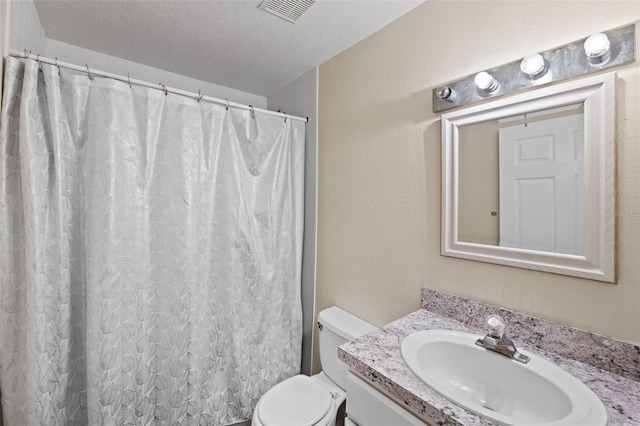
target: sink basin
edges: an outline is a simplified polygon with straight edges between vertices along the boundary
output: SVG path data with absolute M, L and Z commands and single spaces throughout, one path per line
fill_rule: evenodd
M 605 407 L 596 395 L 580 381 L 560 368 L 534 354 L 518 349 L 530 358 L 529 363 L 524 364 L 475 345 L 475 341 L 482 336 L 450 330 L 427 330 L 411 334 L 402 342 L 401 351 L 404 361 L 413 372 L 434 391 L 458 405 L 500 425 L 572 426 L 607 426 L 608 419 Z

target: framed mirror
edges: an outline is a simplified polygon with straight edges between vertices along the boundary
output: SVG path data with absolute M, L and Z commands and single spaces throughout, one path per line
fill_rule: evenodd
M 451 112 L 442 115 L 442 222 L 441 251 L 442 255 L 574 276 L 615 283 L 615 148 L 614 144 L 615 78 L 613 74 L 604 74 L 546 87 Z

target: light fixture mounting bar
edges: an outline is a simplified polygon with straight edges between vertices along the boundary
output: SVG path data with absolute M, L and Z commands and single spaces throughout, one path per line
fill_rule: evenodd
M 522 72 L 521 67 L 522 58 L 510 63 L 486 70 L 481 70 L 491 75 L 499 83 L 499 87 L 494 91 L 480 90 L 474 81 L 477 74 L 470 75 L 456 81 L 445 84 L 433 89 L 432 95 L 433 101 L 433 112 L 440 112 L 519 92 L 549 84 L 635 62 L 635 23 L 626 26 L 603 32 L 610 42 L 610 57 L 603 66 L 596 66 L 589 63 L 583 47 L 587 37 L 544 52 L 539 52 L 548 68 L 543 78 L 534 79 Z M 524 57 L 532 52 L 522 52 Z M 443 100 L 443 93 L 450 93 Z

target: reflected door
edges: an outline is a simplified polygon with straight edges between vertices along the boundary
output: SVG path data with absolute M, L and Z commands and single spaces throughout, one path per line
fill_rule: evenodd
M 583 114 L 577 114 L 525 124 L 501 128 L 499 132 L 500 210 L 500 246 L 579 255 L 584 253 L 584 232 Z

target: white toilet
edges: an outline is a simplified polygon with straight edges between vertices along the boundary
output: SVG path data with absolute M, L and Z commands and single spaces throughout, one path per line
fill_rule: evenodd
M 252 420 L 252 426 L 333 426 L 336 422 L 336 415 L 339 408 L 346 398 L 347 366 L 338 359 L 338 346 L 378 329 L 372 325 L 335 306 L 321 311 L 318 317 L 320 358 L 323 372 L 312 376 L 298 375 L 279 383 L 264 394 L 256 406 Z

